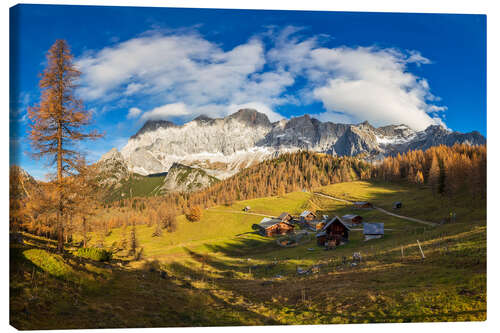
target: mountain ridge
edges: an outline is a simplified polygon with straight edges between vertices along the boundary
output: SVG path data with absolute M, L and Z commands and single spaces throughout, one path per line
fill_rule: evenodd
M 356 124 L 346 124 L 321 121 L 308 115 L 273 122 L 264 114 L 254 109 L 242 109 L 224 118 L 212 118 L 202 115 L 182 125 L 176 125 L 169 121 L 163 120 L 148 121 L 138 132 L 131 137 L 121 152 L 129 170 L 144 175 L 168 171 L 173 163 L 179 163 L 206 171 L 210 175 L 222 180 L 251 165 L 287 152 L 306 150 L 340 156 L 369 155 L 371 159 L 379 159 L 383 157 L 416 149 L 425 149 L 439 144 L 452 145 L 456 143 L 465 143 L 475 145 L 486 143 L 486 139 L 476 131 L 467 133 L 453 132 L 439 125 L 433 125 L 422 131 L 416 131 L 403 124 L 375 127 L 367 121 Z

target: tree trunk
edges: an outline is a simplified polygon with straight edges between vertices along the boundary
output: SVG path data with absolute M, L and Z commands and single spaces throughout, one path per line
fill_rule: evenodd
M 86 219 L 87 218 L 83 217 L 83 247 L 86 248 L 87 246 L 87 240 L 88 242 L 87 235 L 87 228 Z
M 58 244 L 57 248 L 58 252 L 62 253 L 64 246 L 64 236 L 62 216 L 63 211 L 62 192 L 62 177 L 63 179 L 62 171 L 63 167 L 62 162 L 63 156 L 62 146 L 63 142 L 62 124 L 63 102 L 63 72 L 64 70 L 62 62 L 63 56 L 63 51 L 61 48 L 60 52 L 59 75 L 59 97 L 58 95 L 59 118 L 57 132 L 58 145 L 57 150 L 57 176 L 59 199 L 59 207 L 57 215 L 58 239 Z

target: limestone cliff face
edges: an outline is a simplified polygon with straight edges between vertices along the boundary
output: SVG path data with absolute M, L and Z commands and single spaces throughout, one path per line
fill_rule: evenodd
M 425 149 L 438 144 L 452 145 L 457 142 L 474 145 L 486 143 L 485 138 L 477 132 L 465 133 L 452 132 L 440 126 L 431 126 L 425 130 L 417 132 L 405 125 L 392 125 L 376 128 L 367 122 L 356 124 L 338 124 L 330 122 L 322 122 L 307 115 L 271 123 L 266 115 L 252 109 L 243 109 L 227 117 L 215 119 L 205 116 L 200 116 L 189 122 L 180 126 L 167 121 L 149 121 L 131 138 L 121 152 L 124 161 L 129 171 L 143 175 L 167 172 L 175 162 L 203 170 L 209 175 L 221 179 L 227 178 L 242 169 L 283 153 L 301 150 L 308 150 L 342 156 L 354 156 L 360 154 L 380 157 L 405 152 L 411 149 Z
M 187 166 L 175 162 L 170 168 L 168 173 L 165 178 L 164 183 L 160 190 L 162 192 L 190 192 L 199 190 L 209 186 L 218 181 L 216 178 L 208 175 L 205 171 Z

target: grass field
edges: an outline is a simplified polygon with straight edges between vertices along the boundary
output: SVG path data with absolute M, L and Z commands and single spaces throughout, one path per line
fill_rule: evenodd
M 138 245 L 143 248 L 143 260 L 129 262 L 127 257 L 116 256 L 111 263 L 102 263 L 75 256 L 69 251 L 62 256 L 53 254 L 53 243 L 38 237 L 25 238 L 25 245 L 11 245 L 11 323 L 17 328 L 73 328 L 293 324 L 486 320 L 486 209 L 484 201 L 470 202 L 467 197 L 439 200 L 427 189 L 415 186 L 370 182 L 353 182 L 327 186 L 314 191 L 351 200 L 368 200 L 390 211 L 393 201 L 403 201 L 403 207 L 398 214 L 438 222 L 453 210 L 457 215 L 456 222 L 431 227 L 389 216 L 375 210 L 357 212 L 368 221 L 384 222 L 387 230 L 384 239 L 363 242 L 361 231 L 351 231 L 349 243 L 334 250 L 325 251 L 316 246 L 314 235 L 307 236 L 297 247 L 280 248 L 273 239 L 254 234 L 251 225 L 260 221 L 262 216 L 242 213 L 242 208 L 248 205 L 253 213 L 274 216 L 286 210 L 295 215 L 309 207 L 325 214 L 342 216 L 353 211 L 350 205 L 304 192 L 290 193 L 282 197 L 260 198 L 204 210 L 202 219 L 198 222 L 189 222 L 182 216 L 178 216 L 178 229 L 173 233 L 163 232 L 162 237 L 152 237 L 154 227 L 137 226 Z M 115 228 L 106 239 L 106 245 L 110 246 L 121 238 L 124 230 Z M 316 274 L 298 275 L 296 269 L 313 267 Z M 352 252 L 361 252 L 363 259 L 356 265 L 352 265 Z M 426 256 L 423 260 L 417 240 Z

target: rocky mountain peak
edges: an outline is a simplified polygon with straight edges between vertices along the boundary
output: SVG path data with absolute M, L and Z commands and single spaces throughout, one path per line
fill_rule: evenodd
M 140 130 L 134 135 L 133 134 L 132 138 L 135 138 L 144 133 L 154 131 L 158 129 L 163 128 L 177 127 L 174 123 L 166 120 L 147 120 Z
M 258 110 L 252 109 L 247 108 L 245 109 L 240 109 L 235 113 L 227 117 L 227 119 L 234 119 L 251 126 L 271 127 L 271 123 L 266 115 L 257 111 Z
M 374 156 L 381 156 L 402 153 L 412 149 L 425 149 L 439 144 L 451 145 L 455 143 L 484 144 L 486 139 L 477 132 L 463 134 L 449 131 L 440 126 L 434 125 L 423 131 L 417 132 L 405 125 L 391 125 L 375 128 L 367 121 L 356 124 L 338 124 L 330 122 L 323 122 L 306 114 L 302 116 L 285 119 L 271 123 L 266 115 L 254 109 L 242 109 L 224 118 L 213 119 L 203 115 L 186 124 L 177 126 L 167 121 L 147 122 L 139 132 L 126 145 L 121 152 L 129 170 L 142 175 L 165 172 L 171 168 L 179 170 L 175 162 L 204 170 L 209 175 L 222 179 L 233 175 L 242 169 L 266 159 L 275 157 L 282 153 L 304 149 L 342 156 L 355 156 L 362 153 Z M 151 131 L 146 135 L 138 135 L 145 131 Z
M 101 163 L 109 160 L 124 161 L 122 154 L 119 152 L 117 148 L 112 148 L 112 149 L 103 155 L 101 157 L 98 162 L 102 162 Z
M 193 119 L 193 121 L 204 123 L 209 123 L 213 121 L 214 119 L 204 114 L 202 114 Z

